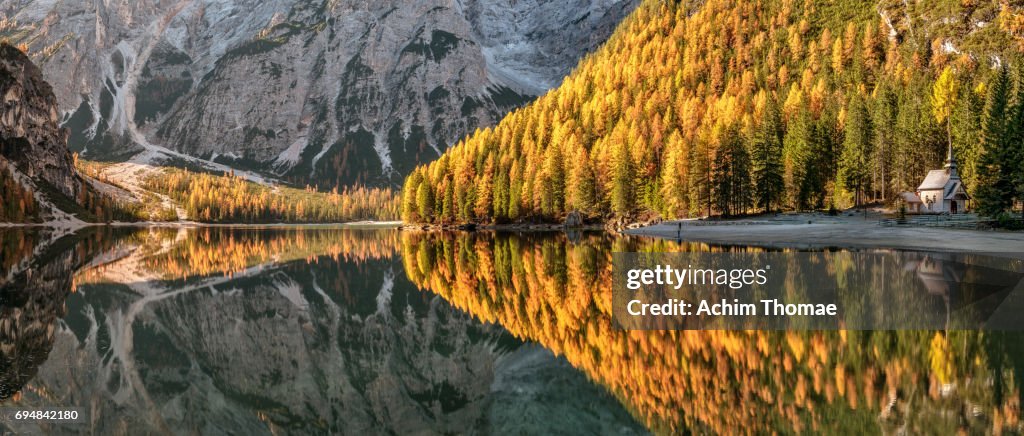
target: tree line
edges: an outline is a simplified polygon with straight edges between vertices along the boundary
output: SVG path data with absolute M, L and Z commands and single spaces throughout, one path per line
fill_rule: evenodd
M 203 222 L 234 223 L 257 223 L 280 222 L 303 223 L 342 222 L 362 220 L 397 220 L 399 215 L 399 199 L 390 188 L 369 188 L 363 187 L 345 188 L 340 191 L 336 188 L 326 193 L 309 186 L 302 189 L 280 186 L 266 186 L 249 181 L 230 173 L 222 174 L 199 173 L 175 168 L 165 168 L 160 175 L 148 178 L 144 184 L 146 189 L 165 194 L 180 204 L 190 219 Z
M 86 222 L 135 221 L 135 207 L 120 202 L 96 190 L 89 183 L 84 183 L 73 198 L 68 198 L 55 190 L 42 190 L 38 194 L 33 190 L 42 187 L 45 181 L 34 181 L 31 187 L 25 185 L 12 174 L 10 169 L 0 165 L 0 223 L 37 223 L 43 221 L 46 209 L 41 206 L 35 195 L 41 195 L 52 204 Z
M 733 2 L 710 0 L 698 6 L 650 0 L 643 3 L 600 50 L 585 58 L 561 86 L 507 117 L 494 128 L 479 130 L 448 150 L 438 160 L 413 170 L 402 187 L 401 213 L 406 221 L 435 223 L 557 221 L 573 210 L 593 218 L 628 217 L 651 213 L 666 218 L 850 207 L 867 203 L 886 203 L 903 191 L 914 191 L 929 169 L 941 168 L 950 144 L 959 160 L 962 175 L 983 214 L 998 215 L 1024 196 L 1024 143 L 1020 126 L 1024 125 L 1024 14 L 1016 7 L 996 1 L 965 2 L 946 0 L 927 3 L 843 1 L 824 4 L 794 1 Z

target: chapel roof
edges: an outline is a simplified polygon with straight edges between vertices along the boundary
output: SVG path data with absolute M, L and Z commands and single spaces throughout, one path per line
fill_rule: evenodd
M 945 189 L 950 179 L 950 175 L 948 171 L 944 169 L 938 169 L 936 170 L 931 170 L 918 188 L 918 191 L 927 190 L 934 190 Z

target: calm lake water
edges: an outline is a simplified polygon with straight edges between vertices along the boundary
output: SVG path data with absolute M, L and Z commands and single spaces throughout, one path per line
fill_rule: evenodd
M 24 422 L 0 423 L 1 428 L 21 433 L 102 434 L 200 433 L 259 434 L 582 434 L 831 432 L 908 434 L 1022 432 L 1020 382 L 1024 376 L 1024 334 L 962 331 L 839 332 L 709 331 L 622 331 L 611 322 L 611 253 L 623 251 L 758 251 L 756 247 L 720 247 L 594 234 L 415 233 L 381 230 L 273 228 L 116 229 L 96 228 L 58 239 L 36 230 L 0 230 L 0 407 L 80 407 L 88 418 L 82 423 L 52 425 Z M 857 265 L 836 266 L 838 276 L 857 271 Z

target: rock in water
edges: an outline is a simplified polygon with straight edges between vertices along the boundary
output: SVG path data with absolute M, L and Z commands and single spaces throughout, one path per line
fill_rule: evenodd
M 584 225 L 584 219 L 582 214 L 578 211 L 574 211 L 569 213 L 566 217 L 564 221 L 564 227 L 569 228 L 575 228 L 580 227 Z
M 17 170 L 31 178 L 35 183 L 46 182 L 73 200 L 82 187 L 81 182 L 74 168 L 73 161 L 67 147 L 68 133 L 59 124 L 57 102 L 51 87 L 43 78 L 41 70 L 19 49 L 6 43 L 0 43 L 0 92 L 2 108 L 0 112 L 0 157 L 13 163 Z

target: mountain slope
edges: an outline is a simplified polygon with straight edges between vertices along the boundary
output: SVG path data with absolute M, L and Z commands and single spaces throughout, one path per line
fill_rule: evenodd
M 476 128 L 493 124 L 506 112 L 557 84 L 582 54 L 601 43 L 636 0 L 510 1 L 493 2 L 433 0 L 419 3 L 291 0 L 259 1 L 254 0 L 157 2 L 57 2 L 5 0 L 0 9 L 9 19 L 0 26 L 0 35 L 30 43 L 60 99 L 65 124 L 72 130 L 72 148 L 93 159 L 119 158 L 136 152 L 149 143 L 194 156 L 269 173 L 285 179 L 324 186 L 396 182 L 416 164 L 436 157 L 449 143 Z
M 1010 116 L 990 121 L 981 114 L 993 91 L 984 85 L 1000 67 L 1018 68 L 1024 44 L 1021 8 L 994 1 L 969 2 L 945 1 L 923 3 L 848 1 L 824 4 L 783 1 L 745 2 L 708 1 L 682 4 L 645 1 L 620 27 L 604 47 L 584 60 L 559 88 L 506 117 L 497 127 L 477 132 L 407 178 L 403 192 L 403 217 L 408 221 L 440 223 L 562 220 L 570 210 L 601 218 L 656 214 L 667 218 L 770 210 L 836 207 L 891 198 L 896 192 L 914 189 L 927 170 L 942 166 L 950 139 L 965 179 L 974 184 L 985 143 L 978 140 L 983 124 L 1013 125 L 1023 122 Z M 955 86 L 940 92 L 935 81 L 945 70 Z M 1024 90 L 1024 74 L 1017 73 L 1016 91 Z M 1024 96 L 1012 99 L 1024 108 Z
M 15 222 L 30 222 L 40 220 L 39 213 L 51 215 L 59 213 L 38 190 L 45 186 L 53 191 L 53 195 L 77 200 L 83 189 L 82 181 L 75 171 L 71 156 L 66 146 L 67 132 L 58 126 L 58 114 L 55 97 L 49 85 L 43 80 L 41 72 L 22 51 L 10 45 L 0 43 L 0 95 L 3 99 L 0 117 L 0 176 L 4 183 L 0 192 L 4 206 L 0 214 L 0 221 Z

